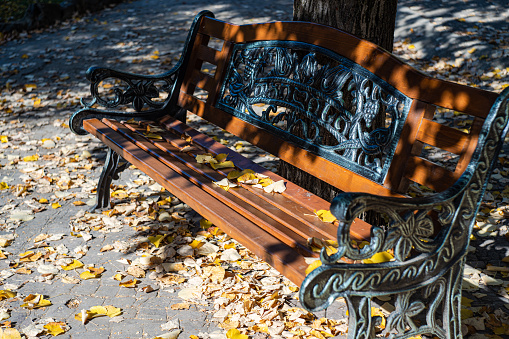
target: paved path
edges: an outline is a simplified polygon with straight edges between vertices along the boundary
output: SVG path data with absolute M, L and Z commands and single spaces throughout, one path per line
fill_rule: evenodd
M 169 324 L 162 330 L 161 325 L 178 320 L 182 332 L 178 338 L 188 338 L 192 335 L 217 338 L 224 337 L 224 332 L 213 318 L 212 303 L 194 301 L 188 309 L 172 309 L 171 305 L 183 303 L 178 287 L 158 286 L 152 278 L 161 272 L 149 272 L 137 289 L 119 287 L 119 282 L 110 278 L 117 272 L 123 272 L 130 266 L 121 260 L 137 258 L 136 247 L 146 239 L 146 234 L 120 224 L 116 218 L 94 216 L 90 222 L 101 219 L 102 231 L 92 231 L 93 238 L 71 236 L 83 230 L 85 206 L 74 206 L 73 201 L 89 202 L 105 156 L 105 148 L 90 137 L 77 137 L 69 132 L 66 123 L 71 113 L 79 107 L 79 98 L 88 95 L 84 74 L 88 66 L 96 64 L 138 72 L 159 72 L 171 68 L 178 56 L 192 19 L 200 10 L 209 9 L 220 19 L 240 23 L 291 19 L 292 0 L 227 1 L 189 0 L 185 1 L 137 0 L 39 32 L 33 32 L 0 46 L 0 135 L 7 135 L 10 142 L 0 144 L 0 181 L 20 189 L 18 197 L 8 190 L 0 190 L 0 234 L 17 236 L 11 245 L 3 249 L 10 260 L 0 260 L 0 278 L 4 284 L 1 288 L 12 288 L 24 297 L 34 292 L 48 296 L 53 306 L 31 310 L 20 308 L 21 300 L 1 301 L 0 306 L 9 310 L 14 327 L 19 330 L 46 323 L 40 319 L 50 317 L 57 321 L 65 321 L 71 328 L 60 338 L 152 338 L 163 333 L 169 333 Z M 400 0 L 397 23 L 395 52 L 425 70 L 441 76 L 465 81 L 498 91 L 509 82 L 506 68 L 509 64 L 509 10 L 504 0 L 484 1 L 464 1 Z M 509 254 L 504 226 L 496 237 L 484 238 L 473 244 L 479 247 L 467 263 L 479 269 L 486 269 L 486 264 L 503 265 L 500 260 Z M 105 267 L 103 278 L 77 281 L 75 271 L 46 272 L 42 266 L 51 264 L 67 251 L 84 263 Z M 113 305 L 123 309 L 122 318 L 97 318 L 84 325 L 74 319 L 74 314 L 97 305 Z M 157 190 L 145 176 L 129 169 L 118 183 L 125 185 L 132 180 L 141 180 L 140 187 L 127 187 L 140 195 L 156 194 Z M 31 274 L 16 273 L 17 267 L 9 267 L 9 262 L 20 261 L 19 254 L 29 250 L 40 252 L 50 245 L 54 250 L 45 250 L 46 257 L 21 265 L 31 270 Z M 507 313 L 508 300 L 496 294 L 500 285 L 483 288 L 490 299 L 479 298 L 476 305 L 484 306 L 495 303 Z M 37 244 L 44 247 L 34 249 L 34 239 L 41 234 L 53 236 Z M 196 221 L 200 218 L 184 207 L 182 215 L 189 220 Z M 344 308 L 339 304 L 329 317 L 344 317 Z M 23 161 L 23 157 L 38 154 L 39 160 L 32 162 Z M 157 291 L 145 293 L 140 288 L 149 285 Z M 114 246 L 114 251 L 99 251 L 107 245 Z M 62 207 L 52 208 L 51 203 L 58 203 Z M 505 184 L 505 179 L 499 179 L 498 184 Z

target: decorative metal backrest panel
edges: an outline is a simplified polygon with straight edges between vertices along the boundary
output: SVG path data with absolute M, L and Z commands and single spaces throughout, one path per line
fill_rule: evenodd
M 261 41 L 235 45 L 224 83 L 216 106 L 234 116 L 275 133 L 285 140 L 342 166 L 378 183 L 383 184 L 411 103 L 410 99 L 370 72 L 347 59 L 322 47 L 300 42 L 280 41 Z

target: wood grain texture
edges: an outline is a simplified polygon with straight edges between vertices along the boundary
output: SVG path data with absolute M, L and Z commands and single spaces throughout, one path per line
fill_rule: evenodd
M 416 70 L 388 52 L 372 43 L 358 38 L 348 33 L 327 26 L 306 22 L 278 22 L 242 25 L 235 25 L 212 18 L 207 17 L 202 20 L 200 29 L 202 33 L 221 39 L 237 43 L 268 40 L 276 40 L 299 41 L 321 46 L 349 59 L 368 70 L 399 90 L 410 98 L 462 112 L 479 117 L 485 117 L 496 99 L 497 94 L 495 93 L 430 77 Z

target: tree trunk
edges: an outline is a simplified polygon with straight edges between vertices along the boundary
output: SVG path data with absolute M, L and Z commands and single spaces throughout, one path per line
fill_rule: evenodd
M 338 28 L 370 41 L 392 52 L 397 4 L 397 0 L 294 0 L 294 21 L 310 21 Z M 331 201 L 340 192 L 330 185 L 283 161 L 280 161 L 278 171 L 280 175 L 328 201 Z

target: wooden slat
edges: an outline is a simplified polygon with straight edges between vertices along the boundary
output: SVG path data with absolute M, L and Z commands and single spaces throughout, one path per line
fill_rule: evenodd
M 480 118 L 474 118 L 470 130 L 469 136 L 469 140 L 467 146 L 464 151 L 461 155 L 456 166 L 455 175 L 458 177 L 463 173 L 470 162 L 478 142 L 478 137 L 483 125 L 485 120 Z
M 389 188 L 397 192 L 406 193 L 408 189 L 409 181 L 404 175 L 407 161 L 412 154 L 412 148 L 415 143 L 419 128 L 419 126 L 424 116 L 428 115 L 432 115 L 435 110 L 434 106 L 415 100 L 411 104 L 410 110 L 400 136 L 400 138 L 396 147 L 392 162 L 390 167 L 384 184 Z
M 290 247 L 263 230 L 246 218 L 240 215 L 220 201 L 205 192 L 199 187 L 191 183 L 179 174 L 168 167 L 131 142 L 121 136 L 103 123 L 96 119 L 89 119 L 84 121 L 84 129 L 94 135 L 129 162 L 133 164 L 180 199 L 197 212 L 219 227 L 229 235 L 237 240 L 296 284 L 300 285 L 303 280 L 305 270 L 307 266 L 303 257 Z
M 230 189 L 227 193 L 211 183 L 224 179 L 227 174 L 216 171 L 205 165 L 196 163 L 195 159 L 167 141 L 149 140 L 143 137 L 141 133 L 144 129 L 132 124 L 124 124 L 128 129 L 136 134 L 129 134 L 122 125 L 114 121 L 103 121 L 109 126 L 122 134 L 147 152 L 154 152 L 154 145 L 165 153 L 157 153 L 161 161 L 205 190 L 234 209 L 241 214 L 250 213 L 249 219 L 253 220 L 258 219 L 256 223 L 272 234 L 280 233 L 289 234 L 291 239 L 285 239 L 285 243 L 290 245 L 301 237 L 299 243 L 304 245 L 304 249 L 309 251 L 306 242 L 309 237 L 316 237 L 330 239 L 336 239 L 336 227 L 319 221 L 318 218 L 304 217 L 304 211 L 296 209 L 292 201 L 284 201 L 287 211 L 292 209 L 293 213 L 284 212 L 277 203 L 268 203 L 271 198 L 279 195 L 267 194 L 262 190 L 253 189 L 247 184 L 244 189 Z M 167 133 L 163 136 L 173 141 L 177 141 L 173 135 Z M 310 257 L 313 253 L 305 253 Z M 286 232 L 287 228 L 292 232 Z M 171 156 L 173 161 L 168 160 Z M 274 226 L 279 227 L 274 230 Z
M 387 196 L 402 196 L 358 174 L 357 174 L 327 160 L 300 148 L 292 144 L 281 140 L 272 134 L 233 116 L 213 107 L 209 106 L 193 97 L 181 92 L 179 99 L 179 105 L 191 111 L 216 125 L 241 138 L 294 165 L 343 191 L 354 192 L 369 192 L 375 194 Z M 278 139 L 278 143 L 273 141 Z
M 416 156 L 411 156 L 408 160 L 406 167 L 406 177 L 411 180 L 439 192 L 443 191 L 452 185 L 459 177 L 454 173 L 429 161 Z
M 194 70 L 191 75 L 189 79 L 190 82 L 194 85 L 208 92 L 212 92 L 216 89 L 217 85 L 217 83 L 215 82 L 213 77 L 198 70 Z
M 427 119 L 423 119 L 416 139 L 422 142 L 442 149 L 455 154 L 462 154 L 468 145 L 470 138 L 468 134 L 458 130 L 432 121 Z
M 257 24 L 239 25 L 229 24 L 213 18 L 204 17 L 200 32 L 217 38 L 231 41 L 237 43 L 267 40 L 277 40 L 300 41 L 321 46 L 330 50 L 351 60 L 375 74 L 411 98 L 420 100 L 428 103 L 462 112 L 479 117 L 486 117 L 498 94 L 454 83 L 432 78 L 416 70 L 381 48 L 372 43 L 331 27 L 307 22 L 277 22 Z
M 202 45 L 198 45 L 197 48 L 197 58 L 201 60 L 209 63 L 213 65 L 217 65 L 221 62 L 223 61 L 221 57 L 221 51 L 218 51 L 208 46 Z
M 297 218 L 302 217 L 302 222 L 313 222 L 309 219 L 308 214 L 314 214 L 313 210 L 328 209 L 331 204 L 324 200 L 302 188 L 255 163 L 228 148 L 209 137 L 193 129 L 179 121 L 169 116 L 167 116 L 161 120 L 162 125 L 169 130 L 175 131 L 175 133 L 188 136 L 192 138 L 193 145 L 199 145 L 214 154 L 228 153 L 230 158 L 239 169 L 251 169 L 257 172 L 268 176 L 275 181 L 285 180 L 287 190 L 280 195 L 274 195 L 267 201 L 276 205 L 287 213 L 292 215 Z M 371 225 L 360 219 L 356 219 L 351 226 L 351 235 L 353 239 L 360 240 L 369 240 Z M 327 224 L 322 225 L 323 230 L 329 234 L 336 231 L 330 229 L 331 226 Z M 293 204 L 287 203 L 282 197 L 293 201 Z M 267 200 L 267 195 L 262 196 Z

